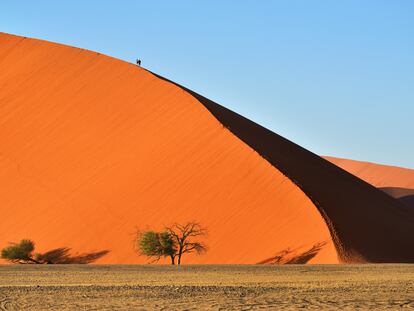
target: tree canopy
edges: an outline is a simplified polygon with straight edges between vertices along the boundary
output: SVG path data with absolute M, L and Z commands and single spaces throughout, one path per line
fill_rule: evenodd
M 152 258 L 155 263 L 163 257 L 169 257 L 171 260 L 171 264 L 175 265 L 175 260 L 177 257 L 177 265 L 181 264 L 182 254 L 195 252 L 200 254 L 206 251 L 207 249 L 206 245 L 202 242 L 194 239 L 202 237 L 207 235 L 207 230 L 198 223 L 196 222 L 187 222 L 186 224 L 180 224 L 176 223 L 170 226 L 165 227 L 164 231 L 158 232 L 151 230 L 142 232 L 138 232 L 136 239 L 136 246 L 139 254 Z
M 176 223 L 166 228 L 172 238 L 177 250 L 177 262 L 179 266 L 181 263 L 182 254 L 196 252 L 197 254 L 201 254 L 207 251 L 207 248 L 205 244 L 195 239 L 196 238 L 202 237 L 207 235 L 207 229 L 202 227 L 199 223 L 195 222 L 188 222 L 183 224 Z
M 1 252 L 1 258 L 16 263 L 40 263 L 35 259 L 33 257 L 33 252 L 35 248 L 35 244 L 32 240 L 24 239 L 17 243 L 12 243 L 7 247 L 3 248 Z
M 171 264 L 175 264 L 175 259 L 176 251 L 175 247 L 174 242 L 170 234 L 166 231 L 161 232 L 151 231 L 146 231 L 142 232 L 139 232 L 137 236 L 137 249 L 139 254 L 149 257 L 156 261 L 163 257 L 170 257 L 171 261 Z

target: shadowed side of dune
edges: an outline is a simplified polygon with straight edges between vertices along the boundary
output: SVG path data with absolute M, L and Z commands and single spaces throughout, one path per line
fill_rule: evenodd
M 227 128 L 293 181 L 314 203 L 327 223 L 339 255 L 343 262 L 414 262 L 414 217 L 404 207 L 400 202 L 369 184 L 326 160 L 240 115 L 190 90 L 180 86 L 191 94 L 197 99 Z

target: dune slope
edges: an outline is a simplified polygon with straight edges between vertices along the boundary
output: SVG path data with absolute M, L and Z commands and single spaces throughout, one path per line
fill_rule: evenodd
M 347 171 L 362 179 L 376 187 L 380 188 L 387 187 L 410 188 L 414 188 L 414 170 L 395 166 L 384 165 L 368 162 L 345 159 L 325 156 L 324 158 Z
M 290 263 L 383 262 L 414 262 L 414 230 L 411 226 L 413 219 L 402 203 L 338 167 L 270 131 L 199 95 L 134 65 L 94 52 L 39 40 L 0 34 L 0 202 L 2 214 L 0 221 L 0 247 L 22 238 L 30 238 L 36 241 L 40 252 L 62 247 L 71 247 L 73 253 L 93 255 L 107 250 L 95 263 L 139 263 L 147 260 L 134 254 L 133 241 L 135 229 L 158 228 L 170 223 L 197 220 L 209 229 L 207 241 L 210 250 L 205 255 L 184 257 L 185 263 L 277 263 L 280 253 L 285 256 L 281 262 Z
M 384 192 L 324 159 L 232 111 L 184 87 L 180 86 L 191 94 L 206 106 L 209 111 L 225 126 L 239 138 L 254 149 L 270 163 L 290 179 L 310 198 L 326 221 L 337 250 L 340 260 L 344 262 L 414 262 L 414 217 L 400 201 L 396 200 Z
M 347 171 L 362 179 L 388 194 L 389 195 L 401 201 L 404 205 L 408 207 L 411 212 L 414 212 L 414 170 L 406 168 L 379 164 L 367 162 L 331 157 L 324 157 L 324 158 Z
M 108 250 L 108 254 L 98 259 L 97 263 L 134 263 L 145 262 L 146 258 L 136 256 L 133 247 L 135 229 L 158 228 L 173 222 L 196 220 L 208 228 L 208 254 L 201 256 L 187 256 L 183 262 L 200 263 L 255 263 L 288 248 L 309 248 L 316 244 L 326 242 L 326 246 L 310 259 L 314 262 L 337 262 L 336 252 L 324 221 L 310 200 L 297 186 L 219 123 L 209 111 L 190 94 L 136 66 L 93 52 L 43 41 L 0 34 L 0 133 L 0 192 L 2 215 L 0 219 L 0 248 L 12 241 L 27 237 L 37 241 L 39 252 L 61 247 L 69 247 L 80 253 Z

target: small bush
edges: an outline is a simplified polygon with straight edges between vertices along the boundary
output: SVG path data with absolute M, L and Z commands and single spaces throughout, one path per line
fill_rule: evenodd
M 16 263 L 40 263 L 33 258 L 33 252 L 35 248 L 35 244 L 32 240 L 24 239 L 17 243 L 12 243 L 7 247 L 2 249 L 1 254 L 1 258 Z

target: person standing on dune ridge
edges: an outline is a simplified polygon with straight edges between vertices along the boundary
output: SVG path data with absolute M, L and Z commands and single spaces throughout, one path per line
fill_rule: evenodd
M 138 59 L 137 58 L 136 63 L 138 66 L 141 66 L 141 61 L 142 60 Z

